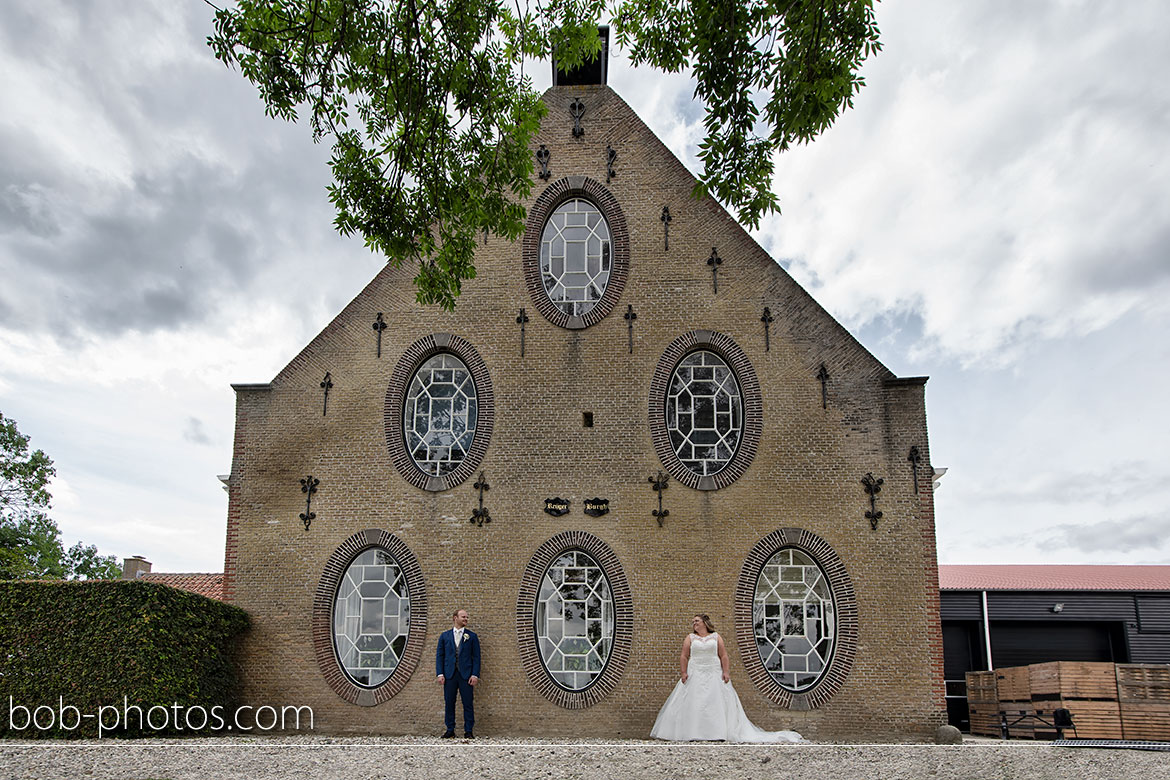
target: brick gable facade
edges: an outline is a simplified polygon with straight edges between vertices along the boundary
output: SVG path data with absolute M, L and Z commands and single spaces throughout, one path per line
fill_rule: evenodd
M 545 209 L 532 208 L 529 238 L 512 242 L 490 237 L 476 252 L 477 277 L 465 284 L 454 313 L 415 303 L 412 268 L 386 268 L 268 385 L 238 385 L 236 436 L 230 486 L 224 596 L 253 615 L 242 656 L 247 703 L 311 705 L 319 731 L 342 734 L 435 734 L 441 727 L 441 696 L 428 661 L 453 609 L 466 608 L 483 649 L 483 676 L 476 695 L 477 734 L 644 738 L 677 677 L 679 649 L 694 613 L 708 613 L 727 640 L 732 678 L 749 717 L 764 729 L 795 729 L 811 739 L 926 739 L 944 720 L 936 556 L 923 379 L 897 379 L 828 314 L 713 200 L 692 198 L 693 177 L 620 97 L 607 87 L 554 87 L 544 97 L 549 110 L 536 143 L 550 150 L 548 182 L 538 179 L 526 206 L 533 207 L 546 192 L 582 192 L 621 212 L 627 256 L 620 296 L 597 322 L 551 323 L 530 272 Z M 314 599 L 341 546 L 365 531 L 388 534 L 411 551 L 426 587 L 426 614 L 412 613 L 411 631 L 425 631 L 421 664 L 394 680 L 394 695 L 355 704 L 339 695 L 323 629 L 314 629 Z M 572 698 L 589 704 L 570 707 L 532 682 L 529 564 L 550 539 L 575 534 L 597 540 L 619 560 L 629 612 L 621 674 L 607 674 L 603 695 Z M 832 550 L 836 591 L 853 594 L 854 630 L 839 635 L 831 693 L 785 697 L 757 683 L 762 668 L 751 643 L 750 590 L 739 586 L 746 562 L 765 538 L 799 538 L 801 533 Z M 655 518 L 659 497 L 648 480 L 667 470 L 656 446 L 651 409 L 661 408 L 655 374 L 672 343 L 697 332 L 752 368 L 759 400 L 748 421 L 757 450 L 728 483 L 691 487 L 672 478 L 661 495 L 666 517 Z M 395 367 L 420 339 L 450 336 L 470 344 L 490 375 L 492 431 L 475 472 L 437 490 L 411 485 L 396 468 L 386 405 Z M 871 505 L 860 480 L 868 473 L 883 479 L 876 530 L 864 515 Z M 319 480 L 307 530 L 299 516 L 307 507 L 299 481 L 310 475 Z M 481 493 L 473 486 L 481 471 L 490 487 L 482 496 L 492 522 L 469 523 Z M 578 97 L 585 106 L 582 137 L 574 137 L 568 105 Z M 567 498 L 570 512 L 557 518 L 543 512 L 546 498 Z M 583 513 L 585 500 L 608 498 L 609 512 L 597 518 Z M 917 494 L 908 455 L 912 446 L 920 453 Z M 708 259 L 714 247 L 720 257 L 716 292 Z M 372 324 L 384 314 L 380 359 Z M 669 250 L 665 249 L 663 206 L 670 208 Z M 320 383 L 330 374 L 327 414 Z M 608 183 L 607 146 L 617 152 Z M 773 317 L 765 343 L 764 306 Z M 521 358 L 521 308 L 527 316 Z

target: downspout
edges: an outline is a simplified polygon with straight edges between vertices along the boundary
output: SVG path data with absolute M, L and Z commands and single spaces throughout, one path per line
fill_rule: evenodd
M 987 663 L 987 670 L 993 670 L 994 667 L 992 659 L 988 607 L 987 590 L 981 591 L 982 601 L 982 610 L 983 630 L 985 641 L 985 648 Z

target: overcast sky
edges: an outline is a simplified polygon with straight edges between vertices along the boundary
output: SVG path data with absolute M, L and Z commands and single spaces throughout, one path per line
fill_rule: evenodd
M 863 70 L 868 83 L 852 109 L 819 141 L 782 156 L 775 180 L 784 215 L 766 220 L 755 236 L 783 266 L 898 375 L 926 375 L 933 464 L 949 468 L 935 499 L 941 562 L 1170 563 L 1170 473 L 1166 400 L 1170 393 L 1170 112 L 1170 4 L 1156 0 L 1124 3 L 900 0 L 877 7 L 885 50 Z M 0 409 L 57 462 L 53 513 L 67 545 L 81 539 L 119 557 L 142 553 L 161 571 L 222 571 L 226 497 L 215 477 L 230 470 L 235 382 L 267 382 L 354 296 L 381 265 L 359 242 L 336 236 L 326 195 L 328 147 L 312 145 L 308 128 L 268 119 L 252 86 L 210 56 L 211 10 L 198 0 L 52 2 L 5 0 L 0 9 Z M 693 170 L 702 121 L 686 79 L 633 70 L 614 51 L 609 82 Z M 551 82 L 543 62 L 532 71 L 540 90 Z

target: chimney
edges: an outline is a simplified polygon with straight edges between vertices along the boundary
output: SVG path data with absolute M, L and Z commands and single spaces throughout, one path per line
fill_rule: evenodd
M 596 60 L 584 62 L 578 67 L 566 72 L 559 68 L 555 54 L 552 63 L 552 86 L 588 86 L 595 85 L 599 86 L 607 84 L 607 71 L 609 48 L 609 26 L 602 25 L 598 27 L 598 34 L 602 42 L 601 51 Z
M 140 578 L 144 574 L 150 573 L 152 564 L 139 554 L 132 557 L 124 559 L 122 577 L 125 580 L 132 580 Z

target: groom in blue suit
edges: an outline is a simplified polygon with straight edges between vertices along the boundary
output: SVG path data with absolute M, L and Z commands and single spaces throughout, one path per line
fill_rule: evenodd
M 436 651 L 436 668 L 437 682 L 443 686 L 445 703 L 445 731 L 443 738 L 455 737 L 455 701 L 457 692 L 462 700 L 464 717 L 464 738 L 473 739 L 474 713 L 473 697 L 474 689 L 479 680 L 480 666 L 480 644 L 477 636 L 466 628 L 469 618 L 467 611 L 459 608 L 453 615 L 453 627 L 440 635 Z

